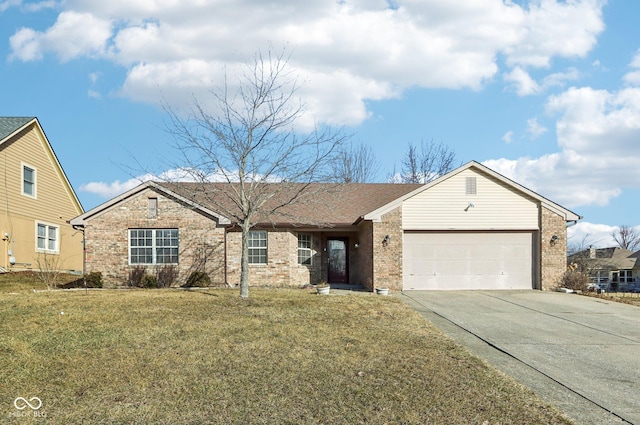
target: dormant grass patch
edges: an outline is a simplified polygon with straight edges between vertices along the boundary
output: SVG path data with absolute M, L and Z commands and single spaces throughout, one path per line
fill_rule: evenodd
M 35 292 L 0 283 L 0 422 L 14 420 L 26 423 L 107 424 L 133 423 L 180 424 L 444 424 L 569 423 L 558 411 L 540 401 L 535 395 L 459 347 L 395 298 L 364 294 L 320 296 L 306 290 L 252 289 L 249 301 L 240 298 L 237 290 L 123 290 Z M 41 417 L 17 417 L 15 399 L 37 397 L 43 402 L 38 411 Z

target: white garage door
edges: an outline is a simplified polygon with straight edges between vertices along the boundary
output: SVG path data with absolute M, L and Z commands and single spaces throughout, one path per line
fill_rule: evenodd
M 403 286 L 405 290 L 455 290 L 478 289 L 533 289 L 533 232 L 406 232 L 404 236 L 403 259 L 403 271 L 404 281 Z

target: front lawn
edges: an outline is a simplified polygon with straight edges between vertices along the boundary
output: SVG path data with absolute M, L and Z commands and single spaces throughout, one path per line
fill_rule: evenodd
M 397 299 L 367 294 L 320 296 L 304 290 L 252 289 L 249 301 L 240 300 L 237 290 L 151 290 L 44 292 L 5 290 L 0 283 L 0 412 L 1 422 L 92 424 L 386 424 L 443 424 L 570 423 L 555 410 L 539 400 L 533 394 L 460 348 Z M 37 397 L 43 402 L 38 418 L 18 416 L 14 399 Z

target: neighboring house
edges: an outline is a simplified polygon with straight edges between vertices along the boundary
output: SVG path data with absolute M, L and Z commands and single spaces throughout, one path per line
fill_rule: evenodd
M 1 271 L 42 270 L 46 271 L 57 270 L 82 272 L 83 268 L 83 244 L 82 234 L 72 228 L 68 221 L 84 211 L 36 117 L 0 117 L 0 164 L 2 184 L 0 186 L 0 231 L 2 238 L 1 244 L 0 267 Z
M 567 257 L 569 266 L 588 275 L 591 281 L 603 285 L 607 290 L 622 291 L 629 290 L 637 288 L 637 284 L 640 279 L 640 253 L 617 247 L 601 248 L 595 248 L 591 247 Z
M 277 216 L 267 217 L 253 228 L 249 238 L 250 282 L 255 285 L 300 286 L 325 280 L 330 283 L 359 284 L 370 290 L 387 286 L 394 290 L 431 289 L 550 289 L 556 286 L 566 267 L 566 225 L 581 217 L 476 162 L 471 162 L 425 185 L 369 184 L 325 185 L 312 201 L 287 207 Z M 238 285 L 240 275 L 240 232 L 229 217 L 223 215 L 201 193 L 214 193 L 224 183 L 209 183 L 205 189 L 200 184 L 147 182 L 73 219 L 72 225 L 84 227 L 87 253 L 87 272 L 102 272 L 105 283 L 112 286 L 125 284 L 132 269 L 142 265 L 152 272 L 167 265 L 178 267 L 182 283 L 192 271 L 206 271 L 214 282 Z M 264 184 L 264 190 L 273 190 L 279 183 Z

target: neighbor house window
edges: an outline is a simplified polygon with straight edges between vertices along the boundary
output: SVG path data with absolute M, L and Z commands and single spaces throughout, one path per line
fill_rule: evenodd
M 633 283 L 632 272 L 632 270 L 620 270 L 619 273 L 619 282 L 622 283 Z
M 178 254 L 179 248 L 178 233 L 178 229 L 129 229 L 129 260 L 130 264 L 142 264 L 146 265 L 167 264 L 178 264 Z
M 476 177 L 466 177 L 465 182 L 465 194 L 468 195 L 476 195 L 477 193 L 477 186 Z
M 312 234 L 307 234 L 302 233 L 298 235 L 298 264 L 305 265 L 312 265 Z
M 248 258 L 249 264 L 267 264 L 267 231 L 250 231 L 248 237 Z
M 27 196 L 34 197 L 36 196 L 36 170 L 33 168 L 23 164 L 22 175 L 23 184 L 22 187 L 22 193 Z
M 41 252 L 58 252 L 58 246 L 59 230 L 57 226 L 40 223 L 37 223 L 37 250 Z

